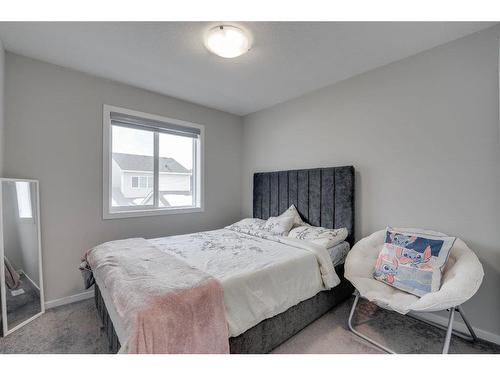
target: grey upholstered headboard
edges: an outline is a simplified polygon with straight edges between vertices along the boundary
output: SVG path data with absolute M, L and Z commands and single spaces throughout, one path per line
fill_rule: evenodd
M 349 234 L 347 240 L 352 247 L 354 240 L 354 166 L 349 166 L 339 167 L 310 169 L 255 173 L 253 191 L 253 217 L 257 218 L 266 219 L 272 216 L 278 216 L 291 205 L 295 205 L 303 219 L 311 225 L 329 228 L 336 228 L 347 227 Z

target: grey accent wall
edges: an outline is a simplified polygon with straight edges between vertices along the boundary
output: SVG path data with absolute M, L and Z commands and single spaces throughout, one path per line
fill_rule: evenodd
M 245 117 L 243 135 L 243 217 L 252 215 L 252 176 L 254 172 L 331 166 L 352 165 L 356 168 L 356 238 L 361 238 L 388 225 L 417 227 L 438 230 L 461 238 L 479 255 L 487 275 L 478 294 L 464 306 L 474 326 L 500 336 L 500 299 L 497 294 L 500 283 L 500 168 L 498 71 L 499 29 L 495 27 L 363 74 L 326 88 Z
M 219 228 L 239 219 L 241 210 L 241 118 L 184 101 L 164 96 L 38 61 L 6 53 L 6 115 L 5 137 L 8 141 L 5 146 L 5 176 L 12 177 L 40 179 L 43 266 L 46 300 L 52 300 L 83 292 L 83 283 L 77 268 L 84 251 L 104 241 L 137 236 L 149 238 Z M 108 220 L 102 220 L 102 104 L 115 105 L 206 125 L 205 152 L 205 213 Z

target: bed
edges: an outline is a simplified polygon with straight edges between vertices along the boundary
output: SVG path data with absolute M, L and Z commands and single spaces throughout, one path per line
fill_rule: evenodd
M 348 232 L 347 242 L 352 246 L 354 238 L 354 167 L 339 167 L 256 173 L 254 174 L 253 205 L 253 217 L 265 220 L 272 216 L 278 216 L 292 204 L 296 207 L 304 221 L 312 225 L 330 228 L 347 228 Z M 351 284 L 343 277 L 343 263 L 335 265 L 335 271 L 341 282 L 333 288 L 316 292 L 311 297 L 311 288 L 305 290 L 306 298 L 297 302 L 272 316 L 261 319 L 251 316 L 246 320 L 238 314 L 234 315 L 241 321 L 230 325 L 232 334 L 229 338 L 230 353 L 268 353 L 351 295 L 353 291 Z M 96 276 L 95 293 L 95 303 L 110 345 L 110 351 L 117 352 L 120 348 L 124 330 L 121 321 L 101 280 Z M 230 233 L 222 231 L 208 232 L 204 235 L 194 234 L 190 237 L 176 236 L 151 240 L 157 246 L 167 247 L 173 241 L 199 240 L 206 244 L 206 236 L 215 237 L 225 235 L 231 237 Z M 295 269 L 297 280 L 301 282 L 299 269 Z M 223 293 L 232 293 L 226 286 Z M 302 257 L 301 253 L 297 250 L 297 257 Z M 240 309 L 241 315 L 245 315 L 245 311 Z M 214 260 L 209 258 L 208 263 Z

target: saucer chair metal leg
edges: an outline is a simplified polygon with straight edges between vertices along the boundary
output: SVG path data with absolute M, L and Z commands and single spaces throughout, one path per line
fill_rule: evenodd
M 356 335 L 360 337 L 369 342 L 380 349 L 390 354 L 396 354 L 395 352 L 389 349 L 381 344 L 377 342 L 365 335 L 359 332 L 355 329 L 354 328 L 352 324 L 352 318 L 354 314 L 356 308 L 359 301 L 360 295 L 358 291 L 356 289 L 355 294 L 355 299 L 349 315 L 348 322 L 349 329 Z
M 462 307 L 460 305 L 453 308 L 458 311 L 462 318 L 470 334 L 463 333 L 452 329 L 452 335 L 459 337 L 470 342 L 473 342 L 477 340 L 477 337 L 472 327 L 466 317 Z M 447 326 L 442 325 L 426 319 L 420 316 L 419 315 L 418 319 L 425 323 L 435 327 L 443 330 L 447 330 L 449 325 L 449 321 Z M 447 309 L 450 313 L 451 313 L 451 309 Z
M 473 342 L 477 340 L 477 337 L 472 327 L 466 317 L 462 307 L 460 306 L 450 308 L 450 313 L 447 331 L 443 348 L 443 354 L 448 354 L 450 343 L 452 333 L 453 334 L 462 338 L 468 341 Z M 463 334 L 460 332 L 453 331 L 452 327 L 454 320 L 454 312 L 455 310 L 459 312 L 470 334 L 470 335 Z
M 460 306 L 455 307 L 460 314 L 470 334 L 470 337 L 465 335 L 461 336 L 459 336 L 469 341 L 475 341 L 477 340 L 477 336 L 474 331 L 471 325 L 466 317 L 462 307 Z
M 450 345 L 451 337 L 453 330 L 453 325 L 454 317 L 455 307 L 451 307 L 453 308 L 450 308 L 450 312 L 449 316 L 448 325 L 446 333 L 445 340 L 443 347 L 442 354 L 448 354 Z
M 477 336 L 474 331 L 471 325 L 466 317 L 462 307 L 460 305 L 449 309 L 450 312 L 447 327 L 435 323 L 422 318 L 418 318 L 426 323 L 441 329 L 446 329 L 446 334 L 442 352 L 444 354 L 448 354 L 452 335 L 455 335 L 464 339 L 472 342 L 477 340 Z M 359 301 L 360 296 L 359 292 L 355 289 L 355 299 L 350 312 L 348 322 L 349 329 L 356 335 L 360 337 L 386 352 L 391 354 L 395 354 L 395 352 L 391 350 L 358 331 L 353 327 L 352 320 L 355 310 Z M 470 334 L 468 335 L 453 330 L 453 326 L 455 310 L 459 312 Z

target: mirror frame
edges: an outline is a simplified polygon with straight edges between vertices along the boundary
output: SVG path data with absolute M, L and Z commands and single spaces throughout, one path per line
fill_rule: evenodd
M 36 188 L 36 212 L 35 217 L 37 229 L 38 240 L 39 274 L 40 299 L 41 311 L 31 317 L 9 329 L 7 317 L 6 291 L 5 278 L 4 253 L 3 219 L 3 210 L 2 201 L 0 196 L 0 284 L 1 306 L 3 335 L 4 337 L 22 327 L 45 313 L 45 303 L 43 283 L 42 262 L 41 237 L 40 212 L 40 201 L 39 180 L 29 179 L 0 178 L 0 195 L 2 190 L 2 184 L 4 181 L 9 182 L 25 182 L 34 183 Z

